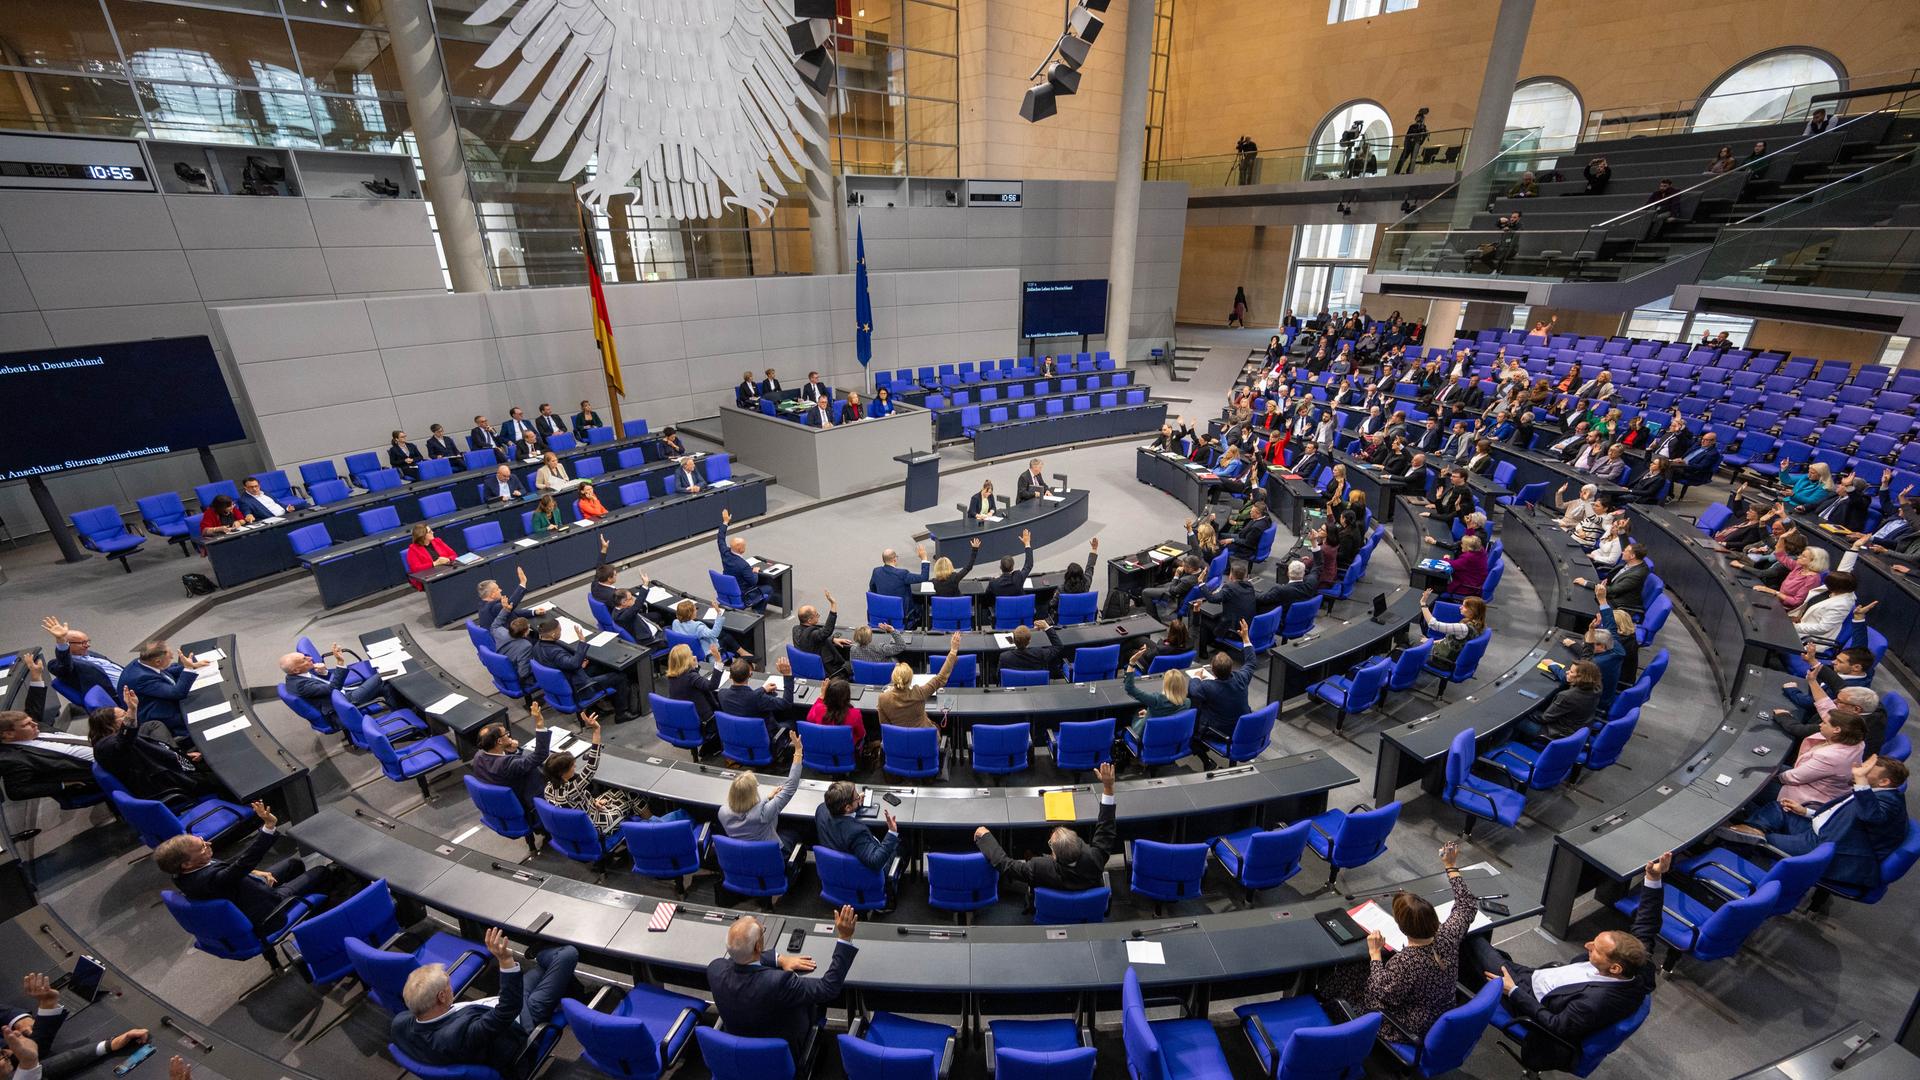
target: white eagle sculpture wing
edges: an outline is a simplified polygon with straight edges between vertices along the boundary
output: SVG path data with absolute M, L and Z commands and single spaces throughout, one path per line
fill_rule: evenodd
M 729 208 L 747 209 L 765 220 L 791 182 L 800 182 L 808 145 L 824 150 L 818 99 L 800 78 L 788 49 L 784 23 L 793 19 L 790 0 L 485 0 L 466 23 L 485 26 L 518 9 L 477 63 L 481 69 L 515 64 L 491 100 L 496 104 L 516 103 L 536 81 L 540 84 L 511 138 L 524 141 L 542 133 L 532 158 L 546 162 L 566 152 L 560 178 L 578 177 L 590 159 L 596 161 L 595 177 L 581 187 L 581 200 L 598 209 L 625 195 L 640 216 L 691 219 L 719 217 Z

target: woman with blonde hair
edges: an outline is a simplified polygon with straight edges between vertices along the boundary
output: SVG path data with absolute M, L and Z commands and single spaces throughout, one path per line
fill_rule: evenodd
M 777 827 L 780 813 L 796 794 L 803 767 L 802 741 L 797 731 L 790 731 L 788 736 L 792 752 L 792 763 L 788 777 L 771 798 L 762 800 L 758 776 L 751 770 L 743 770 L 730 784 L 725 802 L 717 812 L 718 821 L 726 835 L 734 839 L 746 841 L 778 840 L 784 853 L 790 853 L 798 837 L 781 833 Z
M 1342 463 L 1336 462 L 1333 466 L 1327 487 L 1322 492 L 1328 503 L 1337 503 L 1345 499 L 1349 488 L 1346 466 Z
M 1188 544 L 1205 560 L 1210 560 L 1219 555 L 1221 548 L 1214 526 L 1209 522 L 1201 522 L 1197 525 L 1190 519 L 1187 524 L 1188 534 Z
M 880 695 L 876 709 L 881 724 L 905 727 L 927 727 L 934 726 L 926 711 L 926 701 L 946 685 L 956 664 L 962 636 L 957 632 L 951 635 L 949 651 L 941 670 L 925 683 L 915 686 L 913 669 L 906 663 L 896 664 L 889 685 Z
M 1785 497 L 1784 501 L 1788 512 L 1797 512 L 1811 509 L 1832 496 L 1835 490 L 1831 467 L 1825 461 L 1816 461 L 1809 466 L 1806 473 L 1792 485 Z
M 711 734 L 714 728 L 713 713 L 719 709 L 717 693 L 722 672 L 718 661 L 719 655 L 717 648 L 710 650 L 715 662 L 710 672 L 703 678 L 690 647 L 684 644 L 677 644 L 669 651 L 666 672 L 667 678 L 665 695 L 668 699 L 693 702 L 704 733 Z
M 537 490 L 545 492 L 564 490 L 573 484 L 557 454 L 551 451 L 547 451 L 543 454 L 542 463 L 535 473 L 535 486 Z
M 970 543 L 966 565 L 958 570 L 948 557 L 940 556 L 931 567 L 930 577 L 933 587 L 933 595 L 941 597 L 957 597 L 961 595 L 961 583 L 975 566 L 981 543 L 976 537 Z
M 1123 685 L 1127 693 L 1143 706 L 1129 727 L 1136 740 L 1142 738 L 1148 718 L 1172 715 L 1188 708 L 1189 677 L 1184 669 L 1170 668 L 1162 673 L 1161 689 L 1158 693 L 1137 687 L 1135 680 L 1148 663 L 1149 648 L 1142 648 L 1132 657 L 1123 673 Z

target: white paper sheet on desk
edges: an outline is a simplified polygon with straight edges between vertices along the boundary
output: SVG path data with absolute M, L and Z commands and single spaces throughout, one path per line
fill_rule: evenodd
M 647 603 L 651 605 L 658 605 L 671 598 L 673 594 L 657 584 L 649 587 L 645 598 Z
M 513 542 L 516 547 L 525 548 L 529 548 L 535 546 L 540 542 L 536 539 L 531 537 L 524 537 L 518 539 Z
M 471 552 L 467 552 L 456 557 L 456 563 L 463 566 L 476 564 L 484 560 L 481 555 Z
M 404 648 L 404 644 L 401 638 L 394 636 L 370 643 L 366 646 L 369 658 L 377 658 Z
M 719 618 L 720 614 L 719 609 L 714 606 L 709 606 L 702 616 L 702 620 L 710 623 Z
M 930 674 L 917 674 L 912 677 L 912 686 L 921 686 L 930 683 L 937 675 L 928 673 Z
M 771 688 L 774 693 L 780 692 L 784 684 L 782 676 L 775 674 L 771 674 L 766 677 L 763 686 Z
M 759 568 L 760 571 L 770 575 L 777 575 L 785 573 L 792 568 L 788 564 L 762 564 Z
M 195 654 L 196 659 L 212 662 L 217 662 L 225 659 L 227 655 L 223 650 L 218 649 L 215 649 Z
M 1030 576 L 1023 581 L 1023 588 L 1030 591 L 1035 590 L 1037 587 L 1034 580 Z
M 190 724 L 202 722 L 215 718 L 231 714 L 231 705 L 224 700 L 216 704 L 207 706 L 187 713 L 186 718 Z
M 436 701 L 426 706 L 424 711 L 435 716 L 443 716 L 468 699 L 465 695 L 457 693 L 449 693 Z
M 562 617 L 558 620 L 562 629 L 562 641 L 569 643 L 586 636 L 584 627 L 573 619 Z
M 921 594 L 932 594 L 935 588 L 933 582 L 920 582 L 914 586 L 914 592 Z
M 982 518 L 982 520 L 989 523 L 999 523 L 1005 521 L 1004 516 L 986 516 Z
M 1148 551 L 1148 556 L 1155 564 L 1162 563 L 1172 558 L 1171 556 L 1157 550 Z
M 996 642 L 1000 648 L 1005 649 L 1013 648 L 1013 637 L 1009 634 L 994 634 Z
M 216 739 L 245 729 L 251 726 L 251 720 L 243 716 L 221 724 L 210 727 L 200 733 L 200 737 L 207 740 Z
M 379 654 L 370 657 L 370 662 L 377 668 L 384 668 L 389 666 L 398 667 L 404 661 L 412 659 L 411 654 L 402 649 L 391 649 Z
M 721 489 L 734 486 L 735 482 L 731 479 L 722 479 L 717 481 L 713 481 L 709 486 L 716 489 Z
M 571 523 L 572 527 L 581 528 L 592 527 L 597 524 L 597 519 L 583 517 Z
M 195 669 L 196 675 L 191 688 L 196 689 L 219 685 L 224 682 L 224 677 L 219 666 L 211 665 L 205 668 Z
M 539 614 L 543 614 L 553 609 L 556 606 L 550 602 L 544 602 L 539 604 L 533 605 L 527 609 Z
M 588 640 L 590 646 L 596 647 L 603 646 L 618 638 L 618 634 L 611 631 L 604 631 L 590 637 Z
M 1159 941 L 1129 939 L 1126 943 L 1126 952 L 1129 963 L 1165 965 L 1164 946 Z
M 1064 496 L 1060 495 L 1049 494 L 1042 496 L 1043 500 L 1051 502 L 1064 502 Z

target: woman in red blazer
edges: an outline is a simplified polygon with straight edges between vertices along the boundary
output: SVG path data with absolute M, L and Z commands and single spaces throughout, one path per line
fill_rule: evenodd
M 404 551 L 404 557 L 411 584 L 416 591 L 424 591 L 424 586 L 419 577 L 433 568 L 452 564 L 456 555 L 449 545 L 435 536 L 431 527 L 423 523 L 414 525 L 411 535 L 411 541 Z

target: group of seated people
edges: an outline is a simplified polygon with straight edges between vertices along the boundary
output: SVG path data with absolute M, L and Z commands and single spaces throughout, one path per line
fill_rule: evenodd
M 832 387 L 822 382 L 819 371 L 811 371 L 796 396 L 811 406 L 801 419 L 808 426 L 827 427 L 890 415 L 895 410 L 890 388 L 884 385 L 878 388 L 874 401 L 866 405 L 857 391 L 847 391 L 836 416 L 834 407 L 836 394 Z M 757 382 L 750 371 L 742 372 L 741 381 L 735 388 L 735 405 L 742 409 L 756 410 L 761 408 L 762 401 L 786 396 L 775 369 L 769 368 Z

